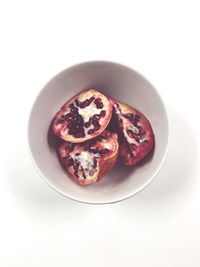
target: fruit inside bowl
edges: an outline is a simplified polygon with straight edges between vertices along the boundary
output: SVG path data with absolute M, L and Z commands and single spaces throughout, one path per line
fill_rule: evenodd
M 125 165 L 132 166 L 138 163 L 149 154 L 154 147 L 155 143 L 153 131 L 149 121 L 143 114 L 136 109 L 101 93 L 97 90 L 93 89 L 89 89 L 81 92 L 73 97 L 63 105 L 54 117 L 52 129 L 56 136 L 63 140 L 62 144 L 57 147 L 59 158 L 64 168 L 77 183 L 81 185 L 88 185 L 100 181 L 113 167 L 118 159 L 118 150 L 122 161 Z
M 82 202 L 97 204 L 112 203 L 125 199 L 137 193 L 146 187 L 155 178 L 162 166 L 167 153 L 169 140 L 169 130 L 167 113 L 163 102 L 158 92 L 146 79 L 131 68 L 116 63 L 101 61 L 94 61 L 79 64 L 66 69 L 52 78 L 40 92 L 34 103 L 30 114 L 28 128 L 28 138 L 31 155 L 33 162 L 41 176 L 54 190 L 69 198 Z M 118 139 L 112 138 L 111 157 L 114 166 L 109 168 L 104 163 L 109 162 L 104 155 L 97 159 L 96 175 L 89 171 L 92 176 L 85 179 L 81 175 L 81 166 L 77 166 L 80 177 L 73 176 L 68 169 L 72 161 L 67 158 L 64 163 L 60 157 L 59 149 L 66 142 L 78 146 L 78 151 L 83 143 L 95 141 L 107 132 Z M 95 168 L 95 150 L 84 154 L 81 157 L 72 153 L 72 158 L 79 161 L 88 157 L 93 159 L 92 164 L 85 169 Z M 80 94 L 84 97 L 74 105 L 69 107 Z M 56 126 L 54 131 L 51 122 L 54 117 Z M 90 186 L 78 186 L 79 181 L 86 185 L 89 181 Z M 139 112 L 147 118 L 149 123 L 142 116 L 138 122 Z M 150 150 L 139 162 L 135 162 L 142 157 L 150 148 Z M 118 154 L 115 162 L 117 148 L 114 144 L 118 144 Z M 75 170 L 71 164 L 71 171 L 75 176 Z M 117 102 L 121 110 L 116 110 Z M 101 148 L 95 145 L 96 149 L 100 152 Z M 70 111 L 74 115 L 70 118 L 71 114 L 66 116 Z M 85 100 L 86 91 L 90 92 Z M 97 94 L 93 96 L 93 87 Z M 130 145 L 127 145 L 126 140 L 130 140 Z M 106 142 L 111 139 L 106 136 Z M 153 137 L 150 133 L 153 128 Z M 121 107 L 124 102 L 126 107 Z M 104 172 L 100 176 L 100 170 Z M 144 128 L 144 133 L 140 127 Z

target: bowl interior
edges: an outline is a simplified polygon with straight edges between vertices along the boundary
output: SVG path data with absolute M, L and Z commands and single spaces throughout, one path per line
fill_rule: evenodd
M 160 167 L 166 152 L 168 143 L 168 124 L 167 115 L 162 101 L 156 91 L 148 81 L 132 69 L 126 67 L 118 64 L 107 62 L 90 62 L 77 65 L 67 69 L 53 78 L 43 89 L 38 96 L 33 106 L 30 116 L 28 130 L 28 136 L 32 157 L 38 169 L 45 180 L 55 189 L 64 195 L 76 200 L 91 203 L 109 203 L 124 199 L 136 193 L 145 187 L 154 178 Z M 154 132 L 156 144 L 154 151 L 140 164 L 135 167 L 126 167 L 120 164 L 116 164 L 114 168 L 103 180 L 96 184 L 84 187 L 78 185 L 70 179 L 58 160 L 53 141 L 49 128 L 52 120 L 55 114 L 66 101 L 82 89 L 88 89 L 94 88 L 121 101 L 131 105 L 140 110 L 150 121 Z

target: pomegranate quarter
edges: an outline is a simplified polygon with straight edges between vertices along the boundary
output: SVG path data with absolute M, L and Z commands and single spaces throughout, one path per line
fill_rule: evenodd
M 124 164 L 130 166 L 134 165 L 140 161 L 151 151 L 155 144 L 154 136 L 153 131 L 149 122 L 145 116 L 140 112 L 136 109 L 111 98 L 110 100 L 114 109 L 113 111 L 114 115 L 114 122 L 116 125 L 119 137 L 120 147 L 120 154 Z
M 105 131 L 96 138 L 83 143 L 78 144 L 74 144 L 67 142 L 63 143 L 58 149 L 58 153 L 62 164 L 68 171 L 73 179 L 81 185 L 85 185 L 97 182 L 106 174 L 111 170 L 115 163 L 118 155 L 118 151 L 119 147 L 117 134 Z
M 96 137 L 102 133 L 105 129 L 110 121 L 112 114 L 112 106 L 107 97 L 96 90 L 90 89 L 91 90 L 86 90 L 75 96 L 65 103 L 58 112 L 55 116 L 53 123 L 53 130 L 56 135 L 66 141 L 74 143 L 81 143 Z

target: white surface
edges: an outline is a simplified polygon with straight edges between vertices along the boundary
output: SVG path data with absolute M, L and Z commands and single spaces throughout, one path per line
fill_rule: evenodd
M 83 202 L 95 204 L 110 203 L 119 201 L 127 198 L 139 192 L 154 179 L 161 167 L 166 156 L 169 144 L 169 127 L 167 115 L 164 105 L 159 95 L 149 82 L 133 70 L 124 66 L 109 62 L 94 61 L 86 63 L 79 64 L 65 70 L 50 80 L 40 93 L 34 103 L 30 116 L 28 130 L 28 138 L 30 146 L 30 150 L 33 161 L 44 180 L 56 190 L 64 195 L 76 200 Z M 122 164 L 116 164 L 112 171 L 107 174 L 101 182 L 88 186 L 78 186 L 72 179 L 68 179 L 66 172 L 61 168 L 52 135 L 50 125 L 54 116 L 66 100 L 77 94 L 81 89 L 96 88 L 106 95 L 111 96 L 138 109 L 147 116 L 152 125 L 156 142 L 155 148 L 153 154 L 149 155 L 148 160 L 134 168 L 130 168 L 126 167 Z
M 1 30 L 0 55 L 1 132 L 0 137 L 0 206 L 1 213 L 0 226 L 0 267 L 57 266 L 88 267 L 93 266 L 175 267 L 200 267 L 200 215 L 199 211 L 200 195 L 200 173 L 198 156 L 200 129 L 199 116 L 200 112 L 199 97 L 200 81 L 199 77 L 200 63 L 200 49 L 199 28 L 200 22 L 198 1 L 47 1 L 17 1 L 2 1 L 0 9 L 0 26 Z M 131 66 L 146 76 L 159 90 L 169 107 L 172 126 L 172 142 L 166 162 L 159 175 L 149 187 L 131 199 L 117 204 L 104 206 L 93 206 L 76 203 L 61 196 L 48 187 L 37 174 L 28 156 L 26 148 L 26 123 L 30 106 L 37 93 L 52 76 L 66 67 L 78 62 L 94 59 L 103 59 L 120 62 Z

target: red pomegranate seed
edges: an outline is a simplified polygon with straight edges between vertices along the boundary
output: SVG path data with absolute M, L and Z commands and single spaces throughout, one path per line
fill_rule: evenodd
M 90 99 L 91 103 L 95 98 L 93 97 L 91 97 Z
M 93 117 L 93 119 L 98 120 L 100 120 L 100 114 L 95 114 Z
M 80 138 L 85 136 L 84 132 L 77 132 L 79 133 L 75 133 L 74 135 L 76 138 Z
M 95 130 L 94 129 L 90 129 L 88 132 L 88 134 L 93 134 Z
M 100 98 L 96 98 L 94 102 L 97 108 L 98 109 L 102 109 L 103 107 L 103 103 L 102 103 Z
M 100 112 L 100 116 L 103 117 L 105 117 L 106 113 L 106 111 L 104 110 Z
M 85 101 L 81 102 L 79 102 L 79 104 L 80 108 L 84 108 L 90 105 L 91 103 L 94 99 L 94 97 L 89 98 L 91 99 L 86 99 Z
M 100 125 L 96 125 L 94 128 L 94 131 L 98 131 L 100 129 Z
M 91 123 L 87 122 L 85 124 L 84 122 L 84 127 L 87 128 L 91 125 L 89 124 Z
M 93 120 L 93 125 L 95 126 L 99 126 L 100 125 L 98 120 Z

